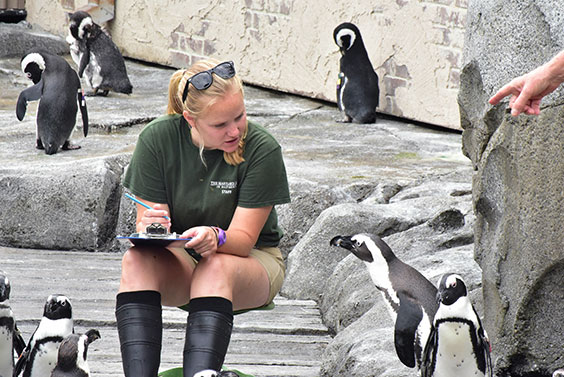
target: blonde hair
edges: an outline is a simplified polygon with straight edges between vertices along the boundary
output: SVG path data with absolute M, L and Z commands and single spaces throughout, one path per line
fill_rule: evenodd
M 224 79 L 213 73 L 213 82 L 210 87 L 204 90 L 198 90 L 193 87 L 189 88 L 186 99 L 183 103 L 182 99 L 183 93 L 189 78 L 198 73 L 211 69 L 221 63 L 217 59 L 211 59 L 200 60 L 187 69 L 178 70 L 172 74 L 169 84 L 168 97 L 168 103 L 166 113 L 170 115 L 175 114 L 182 114 L 185 110 L 196 119 L 200 116 L 219 98 L 229 93 L 238 92 L 244 95 L 242 80 L 236 75 L 228 79 Z M 235 166 L 243 162 L 244 144 L 248 128 L 248 124 L 239 142 L 239 145 L 236 151 L 228 153 L 224 151 L 224 159 L 226 163 Z M 203 155 L 204 145 L 201 142 L 200 149 L 200 158 L 205 165 Z

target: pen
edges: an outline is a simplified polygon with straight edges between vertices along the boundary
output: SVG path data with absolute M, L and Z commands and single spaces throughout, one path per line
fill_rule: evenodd
M 128 198 L 141 205 L 148 209 L 154 210 L 153 209 L 153 208 L 139 200 L 133 196 L 127 193 L 123 194 Z M 170 221 L 170 217 L 166 216 L 162 216 L 166 219 Z

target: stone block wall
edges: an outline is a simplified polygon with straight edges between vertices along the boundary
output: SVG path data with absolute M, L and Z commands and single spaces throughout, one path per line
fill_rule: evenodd
M 512 117 L 506 111 L 508 99 L 493 108 L 487 101 L 500 87 L 515 77 L 530 71 L 548 60 L 564 47 L 564 4 L 555 0 L 473 0 L 468 7 L 467 30 L 459 100 L 463 133 L 463 149 L 474 165 L 473 190 L 474 211 L 476 215 L 475 234 L 475 256 L 482 269 L 485 326 L 493 343 L 493 353 L 497 376 L 551 376 L 553 371 L 564 366 L 564 228 L 564 107 L 564 93 L 562 87 L 542 100 L 541 115 Z
M 114 40 L 125 56 L 175 67 L 184 67 L 201 58 L 208 56 L 236 61 L 238 71 L 247 83 L 334 102 L 338 69 L 339 53 L 332 37 L 333 28 L 346 21 L 355 23 L 360 29 L 373 65 L 379 75 L 381 92 L 379 111 L 385 113 L 451 128 L 460 128 L 456 96 L 458 91 L 465 23 L 467 0 L 387 0 L 348 2 L 340 1 L 331 3 L 290 0 L 275 0 L 205 1 L 201 0 L 179 1 L 120 0 L 115 2 L 115 18 L 106 25 Z M 58 35 L 66 35 L 66 13 L 73 7 L 80 8 L 86 0 L 64 0 L 49 2 L 38 0 L 28 0 L 26 4 L 28 15 L 28 21 Z

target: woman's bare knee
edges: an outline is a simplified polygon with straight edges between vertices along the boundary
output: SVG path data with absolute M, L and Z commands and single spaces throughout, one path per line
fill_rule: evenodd
M 147 290 L 157 290 L 158 284 L 158 266 L 156 262 L 156 257 L 154 252 L 149 250 L 145 250 L 138 248 L 131 248 L 123 254 L 121 267 L 122 267 L 120 287 L 120 291 Z

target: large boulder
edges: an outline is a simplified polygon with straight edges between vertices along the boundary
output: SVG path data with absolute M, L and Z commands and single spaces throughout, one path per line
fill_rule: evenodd
M 114 238 L 121 191 L 120 181 L 126 158 L 122 156 L 66 161 L 60 159 L 56 162 L 46 155 L 38 155 L 39 163 L 26 165 L 25 169 L 8 167 L 0 170 L 0 190 L 2 194 L 3 213 L 0 217 L 0 244 L 12 247 L 66 250 L 85 250 L 90 251 L 105 250 Z M 51 159 L 50 163 L 46 163 L 46 159 Z
M 564 16 L 560 2 L 552 0 L 477 0 L 469 3 L 464 63 L 459 101 L 465 153 L 471 158 L 476 172 L 473 180 L 474 202 L 476 216 L 475 245 L 476 259 L 483 269 L 484 323 L 492 341 L 497 374 L 501 376 L 550 376 L 552 371 L 564 365 L 564 323 L 561 316 L 564 311 L 564 232 L 561 227 L 564 222 L 564 131 L 562 126 L 564 97 L 562 87 L 544 99 L 540 117 L 522 115 L 515 119 L 505 113 L 507 98 L 500 106 L 491 107 L 486 100 L 512 78 L 527 72 L 547 61 L 564 47 Z
M 51 52 L 51 53 L 60 55 L 69 53 L 69 46 L 63 38 L 51 34 L 43 31 L 36 27 L 34 30 L 27 22 L 22 22 L 18 24 L 8 24 L 0 23 L 0 58 L 11 57 L 20 57 L 32 48 L 41 48 Z

